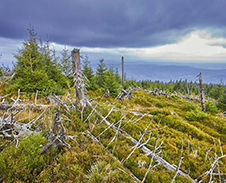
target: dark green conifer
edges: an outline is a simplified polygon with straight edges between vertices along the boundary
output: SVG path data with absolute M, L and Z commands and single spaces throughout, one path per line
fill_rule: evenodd
M 112 97 L 116 97 L 117 96 L 119 92 L 118 90 L 120 86 L 120 85 L 116 80 L 116 78 L 114 74 L 114 71 L 111 67 L 106 73 L 106 79 L 104 84 L 106 85 L 104 87 L 105 91 L 108 89 L 110 93 L 110 94 Z
M 83 59 L 83 67 L 82 71 L 85 77 L 85 82 L 87 86 L 87 89 L 90 90 L 96 90 L 97 88 L 96 82 L 95 80 L 94 73 L 91 66 L 90 67 L 90 62 L 88 58 L 88 56 L 85 56 Z
M 51 92 L 58 93 L 62 93 L 62 87 L 61 85 L 63 80 L 63 76 L 59 68 L 56 64 L 52 62 L 51 58 L 45 53 L 40 53 L 40 48 L 37 42 L 37 35 L 34 31 L 34 27 L 30 27 L 28 30 L 30 38 L 27 41 L 23 42 L 23 48 L 17 52 L 19 53 L 13 55 L 17 60 L 16 64 L 14 65 L 15 69 L 15 73 L 13 81 L 12 90 L 16 90 L 20 88 L 21 91 L 28 92 L 35 92 L 38 90 L 43 93 L 47 94 Z
M 66 49 L 66 46 L 61 53 L 61 57 L 62 56 L 60 60 L 61 69 L 64 75 L 65 73 L 66 77 L 68 75 L 71 73 L 72 73 L 72 65 L 71 56 L 68 49 Z
M 122 82 L 121 78 L 118 71 L 118 68 L 116 68 L 116 71 L 114 75 L 115 75 L 115 79 L 118 84 L 120 85 Z
M 98 65 L 96 73 L 96 80 L 98 87 L 103 88 L 104 88 L 106 80 L 106 76 L 107 68 L 105 64 L 104 63 L 104 59 L 101 59 L 99 64 Z

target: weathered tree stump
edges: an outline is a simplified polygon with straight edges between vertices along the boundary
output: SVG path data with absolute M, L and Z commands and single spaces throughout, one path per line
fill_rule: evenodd
M 48 149 L 54 145 L 55 147 L 56 148 L 61 147 L 65 147 L 69 145 L 65 142 L 67 138 L 67 137 L 63 124 L 60 117 L 60 110 L 57 108 L 53 121 L 53 125 L 52 129 L 48 132 L 46 134 L 47 139 L 48 137 L 48 141 L 46 145 L 45 145 L 40 153 L 41 154 L 45 153 L 47 150 Z
M 75 47 L 71 52 L 72 60 L 73 70 L 74 82 L 74 86 L 76 90 L 76 107 L 79 108 L 85 108 L 87 106 L 86 89 L 82 74 L 81 68 L 80 57 L 79 49 L 75 49 Z

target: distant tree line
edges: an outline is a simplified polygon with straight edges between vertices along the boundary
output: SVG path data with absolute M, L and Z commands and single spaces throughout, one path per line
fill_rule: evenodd
M 154 81 L 148 80 L 144 80 L 146 81 L 134 81 L 132 82 L 133 86 L 137 86 L 142 88 L 143 89 L 148 89 L 153 90 L 156 88 L 165 92 L 173 93 L 174 92 L 180 93 L 184 95 L 187 95 L 187 84 L 189 89 L 189 93 L 196 96 L 200 94 L 200 90 L 199 83 L 195 81 L 196 82 L 187 82 L 184 80 L 179 80 L 167 82 Z M 211 84 L 203 84 L 203 86 L 204 92 L 206 97 L 211 98 L 217 100 L 217 104 L 216 104 L 218 108 L 223 110 L 226 111 L 226 85 L 222 84 L 215 84 L 209 83 Z

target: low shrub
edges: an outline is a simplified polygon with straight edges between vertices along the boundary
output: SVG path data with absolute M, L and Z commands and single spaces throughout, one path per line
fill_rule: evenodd
M 19 181 L 30 182 L 34 182 L 36 177 L 43 169 L 47 162 L 49 162 L 51 157 L 48 153 L 48 155 L 40 155 L 41 147 L 39 145 L 44 144 L 48 141 L 40 134 L 37 135 L 31 136 L 31 137 L 19 143 L 18 147 L 14 146 L 13 145 L 6 148 L 0 153 L 0 174 L 5 182 L 15 182 Z
M 212 114 L 212 115 L 216 115 L 218 112 L 219 114 L 219 110 L 215 104 L 211 102 L 207 102 L 209 103 L 206 103 L 205 108 L 206 106 L 206 111 Z

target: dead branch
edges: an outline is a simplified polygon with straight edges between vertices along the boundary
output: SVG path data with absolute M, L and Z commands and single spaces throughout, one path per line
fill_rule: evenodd
M 99 144 L 106 149 L 107 152 L 112 154 L 114 159 L 116 159 L 117 161 L 117 159 L 114 155 L 113 153 L 109 152 L 101 142 L 87 130 L 87 133 L 86 134 L 93 140 Z M 129 176 L 136 182 L 141 182 L 129 169 L 124 166 L 123 166 L 126 171 L 127 171 Z
M 115 125 L 119 123 L 118 128 L 116 131 L 115 135 L 109 143 L 107 147 L 107 149 L 109 145 L 115 140 L 114 146 L 112 150 L 112 153 L 114 153 L 114 151 L 117 141 L 119 130 L 120 129 L 122 120 L 126 117 L 127 114 L 126 114 L 122 117 L 121 118 Z M 108 127 L 107 129 L 109 129 Z
M 215 159 L 215 161 L 211 164 L 211 168 L 207 171 L 198 177 L 198 178 L 204 176 L 204 175 L 208 175 L 209 173 L 210 177 L 209 182 L 213 181 L 212 180 L 213 172 L 215 168 L 218 161 L 223 158 L 226 157 L 226 153 L 225 155 L 219 157 Z M 218 172 L 217 176 L 219 174 Z
M 176 171 L 176 168 L 171 164 L 165 160 L 161 157 L 155 154 L 154 159 L 166 168 L 173 171 Z M 97 114 L 102 118 L 106 125 L 111 126 L 112 129 L 117 130 L 117 127 L 113 124 L 109 122 L 92 106 L 90 102 L 88 102 L 88 104 L 95 112 Z M 121 129 L 118 130 L 121 132 L 121 135 L 130 140 L 136 145 L 138 142 L 138 145 L 140 145 L 138 141 L 128 134 L 128 133 Z M 145 146 L 142 146 L 141 149 L 145 154 L 149 156 L 149 155 L 153 155 L 153 151 L 152 151 Z M 178 171 L 178 175 L 181 175 L 185 177 L 189 177 L 193 183 L 195 183 L 195 181 L 190 177 L 189 176 L 189 175 L 185 173 L 180 170 Z
M 121 91 L 116 98 L 117 100 L 121 100 L 122 101 L 126 98 L 131 99 L 132 97 L 132 91 L 135 90 L 131 87 L 129 87 L 129 88 L 125 90 L 123 89 L 121 89 Z
M 143 132 L 137 144 L 134 145 L 136 146 L 134 146 L 132 151 L 122 163 L 124 164 L 127 159 L 129 159 L 129 158 L 137 148 L 140 144 L 141 145 L 142 140 L 147 131 L 147 130 L 152 122 L 154 118 L 154 116 L 147 126 Z
M 0 98 L 1 99 L 2 99 L 11 95 L 11 93 L 8 94 L 1 97 Z
M 182 158 L 183 150 L 183 135 L 181 130 L 181 141 L 182 139 L 181 145 L 181 149 L 180 160 L 179 160 L 175 175 L 174 176 L 171 182 L 172 183 L 173 183 L 177 175 L 180 168 L 183 157 Z
M 221 176 L 220 173 L 222 173 L 220 172 L 219 162 L 217 161 L 217 170 L 218 170 L 218 174 L 219 174 L 219 181 L 220 181 L 220 183 L 222 183 L 222 181 L 221 181 Z M 215 147 L 215 160 L 217 158 L 217 148 L 216 148 L 216 143 L 213 137 L 213 141 L 214 141 L 214 147 Z M 222 152 L 223 153 L 223 152 Z M 222 154 L 223 155 L 223 154 Z
M 41 132 L 41 129 L 39 128 L 40 120 L 37 126 L 34 125 L 37 120 L 42 118 L 43 115 L 45 111 L 38 117 L 35 119 L 26 124 L 18 122 L 17 120 L 21 114 L 24 110 L 23 108 L 17 108 L 7 116 L 5 114 L 1 117 L 0 118 L 0 137 L 5 138 L 9 138 L 16 141 L 17 142 L 16 145 L 18 145 L 19 140 L 23 140 L 28 136 Z
M 152 168 L 152 164 L 155 154 L 156 156 L 156 152 L 158 148 L 157 148 L 159 136 L 158 138 L 158 134 L 159 128 L 160 120 L 157 126 L 157 133 L 156 138 L 155 145 L 152 155 L 151 161 L 149 165 L 148 169 L 145 174 L 143 178 L 142 183 L 144 183 L 145 180 L 148 174 L 148 171 L 149 173 L 151 166 Z
M 220 141 L 218 138 L 221 152 L 221 156 L 218 157 L 216 151 L 216 144 L 214 139 L 215 152 L 214 155 L 210 152 L 211 148 L 207 151 L 205 160 L 205 162 L 209 153 L 214 159 L 214 160 L 212 163 L 210 159 L 211 168 L 207 171 L 202 174 L 198 177 L 197 176 L 196 181 L 197 179 L 206 175 L 207 175 L 211 176 L 209 178 L 209 183 L 213 182 L 212 180 L 214 175 L 218 175 L 219 177 L 219 181 L 222 182 L 221 179 L 221 175 L 223 175 L 226 173 L 221 173 L 219 167 L 219 160 L 224 159 L 222 158 L 226 157 L 226 154 L 223 154 L 222 148 L 221 145 Z M 218 173 L 214 173 L 214 171 L 217 167 Z
M 54 94 L 55 95 L 49 95 L 48 98 L 52 99 L 57 103 L 61 105 L 66 108 L 67 112 L 69 112 L 70 108 L 70 106 L 63 102 L 59 97 Z

